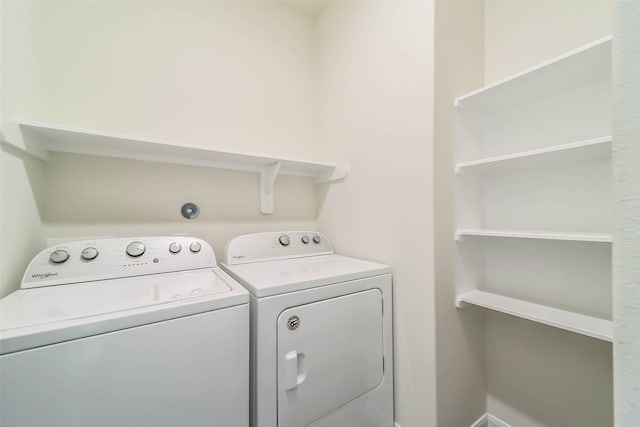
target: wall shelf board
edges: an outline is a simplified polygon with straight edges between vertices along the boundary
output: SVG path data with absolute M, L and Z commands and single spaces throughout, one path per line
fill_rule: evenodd
M 556 240 L 584 242 L 589 242 L 612 243 L 612 234 L 606 233 L 585 233 L 563 232 L 547 232 L 533 231 L 511 230 L 475 229 L 460 229 L 456 231 L 455 240 L 462 240 L 465 236 L 484 237 L 511 238 L 529 239 Z
M 457 163 L 455 169 L 455 174 L 474 173 L 501 173 L 532 168 L 540 168 L 559 167 L 570 164 L 583 164 L 594 161 L 605 161 L 610 160 L 612 136 L 604 136 L 598 138 L 548 147 L 470 161 Z
M 613 322 L 608 320 L 534 303 L 481 290 L 473 290 L 457 296 L 455 305 L 460 308 L 469 304 L 508 314 L 595 338 L 611 342 L 613 338 Z
M 612 36 L 607 36 L 600 39 L 494 83 L 459 97 L 455 99 L 454 104 L 458 109 L 468 109 L 477 108 L 482 109 L 505 108 L 529 103 L 541 99 L 572 91 L 605 80 L 611 76 L 611 52 Z
M 347 164 L 336 164 L 267 156 L 259 154 L 238 152 L 166 141 L 162 141 L 89 130 L 28 121 L 15 121 L 5 124 L 5 128 L 9 127 L 8 142 L 40 159 L 47 160 L 50 152 L 72 153 L 147 161 L 226 169 L 261 173 L 262 212 L 266 214 L 271 213 L 269 206 L 273 205 L 273 185 L 277 175 L 301 176 L 314 178 L 317 183 L 333 182 L 346 178 L 349 169 Z
M 45 157 L 42 153 L 55 152 L 73 153 L 180 164 L 256 172 L 260 172 L 265 167 L 276 162 L 282 163 L 278 174 L 285 175 L 313 177 L 318 182 L 328 182 L 345 178 L 348 172 L 346 165 L 341 165 L 267 156 L 258 154 L 238 152 L 165 141 L 161 141 L 96 131 L 25 121 L 21 121 L 17 123 L 23 139 L 23 146 L 36 152 L 36 156 Z

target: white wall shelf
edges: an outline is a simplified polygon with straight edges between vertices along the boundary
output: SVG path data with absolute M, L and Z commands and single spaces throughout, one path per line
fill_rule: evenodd
M 611 286 L 612 200 L 611 163 L 611 37 L 605 37 L 505 79 L 455 99 L 456 121 L 456 280 L 457 308 L 472 304 L 608 341 L 612 339 L 612 316 Z M 519 295 L 515 299 L 504 295 Z M 583 313 L 598 313 L 594 317 Z
M 582 242 L 612 243 L 612 234 L 606 233 L 579 233 L 557 232 L 524 231 L 514 230 L 469 229 L 459 229 L 455 235 L 455 240 L 461 241 L 465 236 L 509 238 L 531 239 L 552 240 L 558 240 Z
M 5 123 L 6 134 L 8 142 L 40 159 L 48 160 L 50 152 L 71 153 L 187 165 L 227 169 L 261 173 L 261 212 L 265 214 L 273 213 L 273 187 L 277 175 L 301 176 L 314 178 L 317 183 L 333 182 L 346 178 L 348 171 L 348 165 L 307 161 L 249 153 L 244 153 L 172 142 L 155 140 L 109 133 L 27 121 Z
M 484 87 L 454 99 L 455 106 L 461 109 L 468 109 L 472 108 L 487 109 L 507 108 L 540 99 L 551 97 L 564 92 L 569 92 L 609 78 L 611 71 L 611 50 L 612 36 L 607 36 L 579 48 Z
M 521 170 L 526 168 L 545 167 L 552 166 L 556 167 L 610 159 L 612 136 L 605 136 L 588 140 L 514 153 L 471 161 L 456 163 L 455 174 L 468 173 L 483 173 L 487 172 L 496 173 L 502 173 L 514 170 Z
M 480 290 L 474 290 L 457 296 L 456 305 L 460 307 L 470 304 L 512 315 L 559 328 L 610 342 L 613 340 L 613 325 L 612 321 L 539 304 Z

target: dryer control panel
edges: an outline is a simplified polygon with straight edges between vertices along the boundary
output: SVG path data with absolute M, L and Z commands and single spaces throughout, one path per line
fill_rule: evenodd
M 21 289 L 92 281 L 163 273 L 216 267 L 216 259 L 212 248 L 205 240 L 184 236 L 163 236 L 161 237 L 141 237 L 101 239 L 77 241 L 51 247 L 39 253 L 29 264 L 22 281 Z
M 328 239 L 320 233 L 311 231 L 287 231 L 283 232 L 267 232 L 242 235 L 231 240 L 226 247 L 224 264 L 229 265 L 235 265 L 268 260 L 286 259 L 312 256 L 333 254 L 332 246 Z

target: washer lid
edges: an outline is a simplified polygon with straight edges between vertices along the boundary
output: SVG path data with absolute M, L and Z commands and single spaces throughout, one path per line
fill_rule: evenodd
M 230 266 L 223 264 L 224 268 L 256 297 L 264 297 L 296 291 L 391 273 L 390 266 L 333 254 L 301 258 L 266 261 L 235 265 Z
M 166 320 L 248 303 L 248 293 L 221 270 L 216 268 L 115 279 L 56 286 L 19 290 L 0 300 L 0 355 L 35 347 Z

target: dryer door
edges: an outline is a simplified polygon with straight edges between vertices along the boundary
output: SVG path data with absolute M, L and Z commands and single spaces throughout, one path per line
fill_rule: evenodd
M 278 350 L 278 427 L 302 427 L 328 414 L 376 387 L 383 378 L 382 294 L 377 288 L 295 307 L 283 311 L 277 320 Z

